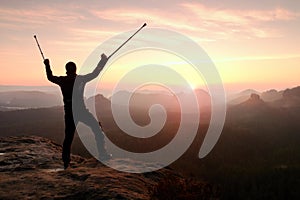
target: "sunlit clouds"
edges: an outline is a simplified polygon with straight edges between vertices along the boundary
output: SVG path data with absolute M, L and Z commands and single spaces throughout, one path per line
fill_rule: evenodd
M 253 84 L 259 90 L 259 84 L 279 88 L 290 87 L 297 83 L 298 79 L 295 74 L 300 74 L 299 66 L 300 54 L 299 40 L 300 28 L 300 4 L 293 1 L 279 1 L 272 5 L 270 1 L 252 1 L 250 7 L 238 6 L 234 0 L 229 0 L 225 3 L 214 1 L 207 3 L 203 1 L 153 1 L 149 2 L 139 1 L 122 2 L 118 1 L 75 1 L 53 1 L 49 2 L 39 1 L 30 1 L 26 2 L 12 1 L 1 2 L 0 9 L 1 44 L 0 49 L 1 69 L 0 84 L 9 85 L 49 85 L 45 77 L 42 61 L 32 35 L 37 34 L 46 57 L 50 58 L 54 74 L 65 75 L 64 67 L 65 63 L 70 60 L 76 62 L 79 68 L 91 52 L 104 41 L 122 32 L 136 29 L 145 22 L 151 27 L 157 27 L 169 29 L 176 31 L 189 37 L 203 47 L 215 63 L 225 84 L 230 85 L 234 84 L 251 88 Z M 161 61 L 166 63 L 170 61 Z

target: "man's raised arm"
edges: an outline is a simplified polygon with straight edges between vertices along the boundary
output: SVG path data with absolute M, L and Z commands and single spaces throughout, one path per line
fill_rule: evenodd
M 92 80 L 97 77 L 104 67 L 108 60 L 107 56 L 104 54 L 102 54 L 101 57 L 101 59 L 98 64 L 96 68 L 91 73 L 84 75 L 84 77 L 86 81 L 87 82 Z
M 50 65 L 49 59 L 45 59 L 44 62 L 46 70 L 47 79 L 52 82 L 56 84 L 60 84 L 60 78 L 56 76 L 53 76 L 52 71 Z

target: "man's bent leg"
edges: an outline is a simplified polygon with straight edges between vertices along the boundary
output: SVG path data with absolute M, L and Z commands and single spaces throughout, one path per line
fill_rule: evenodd
M 95 137 L 98 153 L 100 159 L 103 160 L 107 160 L 111 158 L 111 155 L 108 154 L 106 150 L 105 145 L 104 136 L 99 124 L 99 123 L 94 117 L 87 109 L 86 112 L 84 114 L 82 113 L 81 121 L 91 128 Z
M 62 157 L 64 164 L 64 168 L 66 169 L 69 165 L 70 162 L 71 146 L 73 140 L 76 127 L 74 122 L 72 113 L 66 113 L 65 116 L 65 136 L 63 144 L 63 148 Z

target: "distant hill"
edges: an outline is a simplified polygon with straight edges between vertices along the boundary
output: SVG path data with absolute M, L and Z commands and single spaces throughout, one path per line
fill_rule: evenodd
M 219 140 L 208 156 L 203 159 L 198 159 L 198 154 L 208 127 L 207 123 L 200 125 L 194 142 L 184 155 L 170 166 L 184 174 L 221 186 L 225 199 L 244 199 L 248 197 L 256 199 L 262 196 L 268 199 L 279 196 L 283 199 L 300 199 L 300 193 L 298 192 L 300 176 L 300 128 L 299 124 L 300 118 L 299 87 L 282 91 L 282 99 L 269 102 L 261 98 L 262 94 L 250 93 L 246 100 L 238 104 L 228 106 L 225 125 Z M 4 112 L 0 112 L 0 136 L 23 135 L 35 134 L 52 139 L 61 144 L 64 134 L 63 107 L 54 107 Z M 180 124 L 180 116 L 175 112 L 169 112 L 168 120 L 162 131 L 150 139 L 131 138 L 118 127 L 112 118 L 110 100 L 101 95 L 96 95 L 96 102 L 97 113 L 106 133 L 113 143 L 124 149 L 130 150 L 134 152 L 147 152 L 158 149 L 167 144 L 171 141 Z M 147 122 L 149 116 L 141 109 L 133 109 L 131 114 L 136 122 Z M 75 134 L 72 152 L 87 157 L 85 148 Z M 148 92 L 135 99 L 142 103 L 143 98 L 147 104 L 155 100 L 145 99 L 151 97 Z M 270 91 L 266 93 L 278 95 L 281 91 Z M 163 188 L 168 191 L 168 181 Z M 69 175 L 72 177 L 77 175 Z
M 59 91 L 58 87 L 53 85 L 54 86 L 30 86 L 14 85 L 0 85 L 0 92 L 18 91 L 39 91 L 49 93 L 54 93 Z
M 258 94 L 254 93 L 250 95 L 250 96 L 247 100 L 239 104 L 232 106 L 229 107 L 227 113 L 227 120 L 232 120 L 235 124 L 239 124 L 240 125 L 244 123 L 248 123 L 254 120 L 262 120 L 266 121 L 270 116 L 270 115 L 274 110 L 274 108 L 271 108 L 267 103 L 262 100 Z M 273 116 L 277 118 L 277 115 Z
M 177 97 L 188 97 L 192 94 L 183 92 L 175 94 L 161 92 L 157 93 L 155 91 L 149 92 L 151 91 L 145 92 L 136 92 L 133 94 L 127 91 L 119 91 L 118 93 L 114 94 L 120 101 L 119 105 L 125 105 L 123 101 L 121 100 L 131 97 L 130 102 L 130 107 L 132 107 L 138 109 L 143 109 L 148 108 L 152 105 L 154 104 L 158 104 L 162 105 L 167 109 L 172 110 L 175 112 L 179 112 L 180 108 L 180 105 L 178 100 Z M 210 109 L 210 94 L 205 91 L 201 89 L 196 89 L 194 93 L 198 101 L 199 109 L 203 109 L 207 110 Z
M 251 94 L 259 94 L 260 96 L 260 92 L 257 91 L 252 89 L 248 89 L 237 93 L 229 95 L 228 98 L 228 104 L 233 105 L 239 104 L 245 101 L 249 98 Z
M 296 87 L 289 89 L 284 90 L 283 95 L 283 97 L 295 97 L 300 98 L 300 86 L 299 86 L 297 87 Z
M 282 98 L 278 100 L 273 102 L 273 104 L 274 106 L 287 108 L 300 107 L 300 85 L 299 87 L 291 88 L 292 89 L 287 89 L 282 92 Z
M 272 102 L 280 99 L 283 97 L 283 91 L 278 91 L 274 89 L 270 90 L 269 90 L 261 93 L 261 97 L 264 101 L 268 102 Z
M 60 96 L 53 94 L 37 91 L 11 91 L 7 92 L 0 92 L 0 106 L 13 109 L 14 108 L 18 109 L 23 108 L 29 108 L 46 107 L 50 107 L 55 106 L 62 105 L 62 101 Z
M 254 106 L 256 108 L 254 109 L 259 109 L 259 107 L 263 107 L 266 106 L 265 102 L 259 97 L 261 96 L 255 93 L 251 94 L 249 99 L 243 102 L 236 106 L 240 109 L 242 108 L 240 107 L 250 107 L 248 108 L 253 109 Z
M 254 93 L 250 95 L 250 97 L 245 101 L 239 104 L 229 106 L 227 112 L 227 120 L 234 124 L 238 126 L 245 126 L 249 129 L 253 129 L 266 127 L 270 128 L 274 126 L 276 123 L 281 122 L 282 125 L 292 112 L 296 114 L 297 110 L 283 110 L 278 106 L 274 106 L 274 102 L 265 102 L 259 95 Z M 288 125 L 288 120 L 286 125 Z M 252 127 L 251 126 L 252 123 Z
M 238 94 L 243 95 L 249 95 L 250 96 L 252 94 L 259 94 L 261 93 L 253 89 L 247 89 L 242 91 Z
M 272 102 L 281 99 L 283 96 L 283 92 L 285 91 L 279 91 L 272 89 L 267 91 L 261 92 L 255 91 L 257 90 L 248 89 L 241 92 L 233 94 L 230 94 L 228 98 L 228 104 L 231 105 L 236 105 L 241 103 L 249 99 L 252 94 L 258 94 L 263 101 L 268 102 Z

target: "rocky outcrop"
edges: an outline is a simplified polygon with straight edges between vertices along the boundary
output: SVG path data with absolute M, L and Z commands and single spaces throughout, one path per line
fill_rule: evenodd
M 266 107 L 267 105 L 260 97 L 260 95 L 253 93 L 252 93 L 247 101 L 244 102 L 237 105 L 236 107 L 239 109 L 250 109 L 250 111 L 253 109 L 262 109 Z
M 62 170 L 61 153 L 61 146 L 48 139 L 34 136 L 24 136 L 20 137 L 6 137 L 0 139 L 0 183 L 1 187 L 0 194 L 0 199 L 153 199 L 157 199 L 162 192 L 156 187 L 172 187 L 172 182 L 182 188 L 178 183 L 182 183 L 186 186 L 187 180 L 170 169 L 166 168 L 151 173 L 137 174 L 121 172 L 108 167 L 94 159 L 86 159 L 79 156 L 72 155 L 71 167 L 66 170 Z M 136 162 L 131 160 L 113 159 L 114 164 L 122 167 L 126 166 L 126 162 Z M 199 186 L 199 192 L 207 191 L 203 190 L 202 185 L 194 182 L 192 187 Z M 172 181 L 168 185 L 164 180 Z M 191 195 L 197 196 L 197 194 Z

